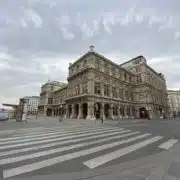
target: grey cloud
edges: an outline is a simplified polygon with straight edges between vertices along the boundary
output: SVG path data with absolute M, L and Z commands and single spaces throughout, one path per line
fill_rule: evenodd
M 41 28 L 34 28 L 31 22 L 29 25 L 28 29 L 20 27 L 20 21 L 18 27 L 16 24 L 15 28 L 10 26 L 6 32 L 5 31 L 2 38 L 1 36 L 1 40 L 4 45 L 9 46 L 9 51 L 15 51 L 23 49 L 33 52 L 37 52 L 41 50 L 46 51 L 62 52 L 66 51 L 70 53 L 74 53 L 82 49 L 82 46 L 88 46 L 91 42 L 97 44 L 97 47 L 99 41 L 106 38 L 108 42 L 112 42 L 111 44 L 116 46 L 116 50 L 117 49 L 121 48 L 121 51 L 126 50 L 123 37 L 125 37 L 128 42 L 132 41 L 136 42 L 136 45 L 131 47 L 131 50 L 139 51 L 140 50 L 135 48 L 139 46 L 139 43 L 146 43 L 147 49 L 154 47 L 153 51 L 159 51 L 161 46 L 166 44 L 168 47 L 161 50 L 162 52 L 170 47 L 167 45 L 173 43 L 172 32 L 168 32 L 158 33 L 158 29 L 159 27 L 155 25 L 153 28 L 148 28 L 147 23 L 141 24 L 136 24 L 136 22 L 132 22 L 129 26 L 122 27 L 120 24 L 110 25 L 113 33 L 113 35 L 109 35 L 105 30 L 106 29 L 103 23 L 104 19 L 103 12 L 111 11 L 123 13 L 129 10 L 132 5 L 129 2 L 131 1 L 117 1 L 101 4 L 95 1 L 79 1 L 81 0 L 75 2 L 69 1 L 57 3 L 54 7 L 50 8 L 47 3 L 45 5 L 41 2 L 35 3 L 29 9 L 33 8 L 35 12 L 41 16 L 43 23 Z M 83 37 L 83 33 L 85 33 L 81 31 L 81 25 L 85 22 L 89 28 L 89 29 L 93 29 L 93 20 L 99 18 L 98 30 L 91 39 L 84 41 Z M 63 33 L 60 28 L 60 24 L 59 20 L 63 14 L 69 16 L 71 23 L 66 25 L 63 27 L 76 36 L 71 41 L 67 41 L 63 36 Z M 176 6 L 172 6 L 178 3 L 171 3 L 171 7 L 168 3 L 165 2 L 161 8 L 162 2 L 153 5 L 152 7 L 152 3 L 149 3 L 150 7 L 155 9 L 159 6 L 158 13 L 165 10 L 173 9 L 174 13 Z M 23 8 L 21 8 L 19 14 L 23 15 Z M 22 7 L 27 8 L 27 4 L 23 3 Z M 157 41 L 162 44 L 161 45 L 156 47 Z M 140 8 L 138 5 L 136 5 L 137 12 Z M 116 38 L 117 36 L 122 38 L 117 41 Z M 106 51 L 109 47 L 105 48 L 101 50 Z M 142 5 L 146 5 L 140 1 L 139 1 Z M 162 40 L 161 36 L 163 36 L 164 41 Z M 165 43 L 163 42 L 168 41 L 170 43 Z M 72 48 L 68 48 L 70 44 Z M 164 7 L 167 3 L 167 8 Z M 123 7 L 120 11 L 119 8 Z M 78 15 L 82 15 L 79 17 Z M 137 42 L 141 40 L 141 42 Z M 77 45 L 77 41 L 79 42 Z

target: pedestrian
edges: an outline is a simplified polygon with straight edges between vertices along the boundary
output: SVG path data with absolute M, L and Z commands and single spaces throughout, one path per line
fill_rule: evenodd
M 174 114 L 173 112 L 174 120 L 176 117 L 175 112 Z

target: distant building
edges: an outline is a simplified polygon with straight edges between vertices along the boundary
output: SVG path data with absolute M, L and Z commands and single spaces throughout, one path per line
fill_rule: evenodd
M 180 116 L 180 90 L 168 90 L 168 97 L 169 101 L 168 99 L 169 102 L 170 112 L 172 116 L 174 115 L 176 116 Z
M 44 116 L 50 116 L 52 113 L 52 109 L 48 107 L 52 106 L 53 103 L 54 93 L 55 92 L 67 86 L 67 84 L 62 82 L 54 81 L 50 81 L 42 85 L 41 89 L 40 98 L 38 109 L 38 110 L 40 114 L 44 114 Z M 65 93 L 64 96 L 65 98 Z
M 95 119 L 104 118 L 109 119 L 132 118 L 152 118 L 167 117 L 168 113 L 168 97 L 165 77 L 160 73 L 158 73 L 147 64 L 146 60 L 143 56 L 139 56 L 128 61 L 120 65 L 115 63 L 102 55 L 94 51 L 94 47 L 92 45 L 89 51 L 73 63 L 69 63 L 69 73 L 67 78 L 68 84 L 63 84 L 59 82 L 49 82 L 42 86 L 40 95 L 39 112 L 45 116 L 59 116 L 63 115 L 67 118 L 78 119 Z
M 31 115 L 29 114 L 33 115 L 36 115 L 38 111 L 38 106 L 40 97 L 38 96 L 26 96 L 22 98 L 27 100 L 27 115 Z

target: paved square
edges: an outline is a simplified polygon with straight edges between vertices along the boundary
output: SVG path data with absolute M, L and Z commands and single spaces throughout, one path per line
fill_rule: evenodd
M 88 169 L 94 169 L 100 167 L 116 164 L 126 161 L 138 158 L 172 148 L 174 144 L 179 141 L 176 139 L 168 138 L 164 136 L 151 133 L 147 133 L 118 126 L 116 127 L 104 124 L 96 123 L 81 123 L 73 122 L 71 123 L 59 123 L 59 126 L 50 126 L 28 127 L 28 123 L 26 128 L 14 129 L 1 131 L 0 146 L 0 166 L 2 170 L 1 176 L 5 179 L 7 178 L 20 176 L 21 177 L 45 174 L 51 174 L 55 172 L 69 172 L 82 171 Z

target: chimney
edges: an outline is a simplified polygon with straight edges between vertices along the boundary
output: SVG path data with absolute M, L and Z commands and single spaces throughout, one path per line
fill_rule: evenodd
M 94 52 L 94 48 L 95 48 L 92 44 L 89 48 L 90 53 L 91 52 Z

